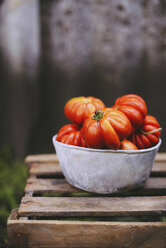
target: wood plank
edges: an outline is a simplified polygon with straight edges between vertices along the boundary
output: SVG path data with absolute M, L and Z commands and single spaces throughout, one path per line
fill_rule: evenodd
M 44 193 L 68 193 L 79 192 L 83 192 L 83 191 L 76 188 L 67 183 L 65 179 L 45 179 L 29 178 L 27 181 L 25 189 L 26 194 L 27 193 L 32 192 L 37 194 Z
M 36 155 L 29 155 L 25 158 L 25 162 L 26 164 L 37 163 L 56 163 L 58 160 L 56 154 L 38 154 Z
M 8 248 L 13 248 L 17 247 L 20 248 L 24 248 L 28 247 L 28 242 L 27 235 L 23 235 L 25 234 L 23 233 L 18 232 L 14 230 L 18 230 L 14 228 L 17 226 L 18 220 L 18 216 L 17 209 L 14 209 L 10 215 L 7 222 L 8 241 Z M 29 219 L 22 219 L 28 217 L 22 217 L 20 218 L 19 219 L 19 223 L 21 223 L 21 221 L 26 221 Z M 10 228 L 10 223 L 13 223 L 12 228 Z M 24 226 L 23 229 L 21 230 L 24 230 Z
M 46 175 L 50 176 L 52 175 L 56 176 L 60 176 L 62 177 L 62 175 L 63 175 L 59 164 L 58 162 L 56 163 L 34 163 L 30 165 L 29 170 L 29 175 L 44 176 L 48 176 Z
M 153 165 L 151 175 L 166 175 L 166 161 L 155 161 Z
M 155 161 L 159 161 L 157 162 L 161 161 L 166 162 L 166 153 L 162 153 L 161 152 L 157 153 L 155 160 Z
M 43 154 L 29 155 L 25 158 L 25 162 L 28 164 L 33 163 L 53 163 L 58 161 L 57 155 L 53 153 L 54 154 Z M 161 162 L 159 161 L 166 162 L 166 153 L 158 153 L 156 156 L 155 161 Z
M 161 177 L 163 178 L 157 177 L 153 177 L 155 178 L 149 178 L 146 183 L 144 187 L 145 190 L 156 191 L 157 193 L 157 190 L 159 194 L 161 189 L 162 190 L 166 193 L 166 177 Z
M 26 247 L 32 248 L 39 247 L 46 248 L 50 247 L 65 248 L 109 248 L 134 248 L 132 247 L 141 248 L 165 248 L 166 240 L 166 224 L 164 223 L 161 224 L 157 223 L 118 223 L 110 222 L 106 223 L 100 222 L 95 223 L 89 222 L 81 222 L 49 221 L 31 221 L 25 222 L 9 223 L 8 227 L 8 231 L 10 240 L 11 247 L 17 247 L 21 248 Z M 24 236 L 27 241 L 27 246 L 18 246 L 18 234 Z
M 17 220 L 19 218 L 18 215 L 18 209 L 13 209 L 8 218 L 8 221 L 15 220 Z
M 77 248 L 81 247 L 88 248 L 92 247 L 101 248 L 116 248 L 114 247 L 123 248 L 129 248 L 133 247 L 142 248 L 165 248 L 166 240 L 166 222 L 109 222 L 97 221 L 93 222 L 87 221 L 79 221 L 37 220 L 21 220 L 14 217 L 18 215 L 13 211 L 8 220 L 8 224 L 7 224 L 9 247 L 12 248 L 18 247 L 21 248 L 27 247 L 31 248 L 40 247 L 46 248 L 50 247 L 67 248 Z M 24 243 L 20 242 L 20 236 Z M 20 243 L 22 244 L 20 247 Z
M 166 196 L 155 196 L 151 197 L 103 197 L 101 201 L 101 197 L 27 197 L 23 197 L 18 212 L 19 216 L 80 216 L 123 216 L 146 215 L 159 215 L 166 214 Z
M 29 178 L 27 181 L 25 189 L 26 194 L 27 193 L 32 192 L 36 194 L 47 193 L 70 193 L 81 192 L 85 192 L 85 191 L 78 189 L 72 186 L 64 179 L 43 179 L 33 178 Z M 144 188 L 137 189 L 135 192 L 138 194 L 141 193 L 141 194 L 145 194 L 149 192 L 151 192 L 154 194 L 158 194 L 165 193 L 166 195 L 166 179 L 165 177 L 159 178 L 155 177 L 153 178 L 149 178 L 144 187 Z
M 27 247 L 31 248 L 40 247 L 46 248 L 50 247 L 67 248 L 77 248 L 81 247 L 88 248 L 94 247 L 99 248 L 116 248 L 114 247 L 123 248 L 131 248 L 135 247 L 140 248 L 165 248 L 166 240 L 166 222 L 109 222 L 97 221 L 93 222 L 87 221 L 78 221 L 36 220 L 23 220 L 17 219 L 17 211 L 13 210 L 8 220 L 7 228 L 8 232 L 8 244 L 9 248 L 13 248 L 17 247 L 22 248 Z
M 41 162 L 43 163 L 38 162 L 28 163 L 29 165 L 29 173 L 30 175 L 47 176 L 47 175 L 51 176 L 51 175 L 56 177 L 57 176 L 61 176 L 62 178 L 62 174 L 60 166 L 58 160 L 54 162 Z M 164 161 L 156 161 L 153 166 L 152 169 L 151 175 L 155 176 L 162 175 L 166 175 L 166 162 Z
M 34 162 L 36 163 L 32 163 L 29 168 L 29 173 L 30 175 L 47 176 L 47 175 L 52 176 L 61 176 L 63 175 L 60 167 L 59 162 L 53 163 L 38 163 Z M 166 162 L 155 162 L 152 169 L 151 175 L 166 175 Z

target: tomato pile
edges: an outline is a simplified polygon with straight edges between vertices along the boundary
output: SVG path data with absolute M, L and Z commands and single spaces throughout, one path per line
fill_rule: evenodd
M 104 103 L 100 99 L 93 97 L 77 97 L 70 99 L 65 105 L 64 110 L 66 117 L 73 123 L 64 125 L 58 132 L 56 140 L 66 144 L 90 148 L 111 149 L 134 150 L 150 148 L 158 143 L 161 135 L 161 128 L 159 123 L 155 117 L 147 114 L 147 106 L 143 98 L 135 94 L 129 94 L 121 97 L 117 98 L 114 105 L 110 107 L 106 107 Z

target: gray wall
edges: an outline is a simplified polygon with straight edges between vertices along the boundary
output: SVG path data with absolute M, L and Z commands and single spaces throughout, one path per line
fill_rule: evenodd
M 53 152 L 51 138 L 63 124 L 67 123 L 63 110 L 65 102 L 73 96 L 86 95 L 91 95 L 101 98 L 107 106 L 112 105 L 116 97 L 129 93 L 136 93 L 141 95 L 147 102 L 149 113 L 157 117 L 163 128 L 163 143 L 161 151 L 166 150 L 166 146 L 164 142 L 166 117 L 165 113 L 166 73 L 166 2 L 157 0 L 146 1 L 118 0 L 56 0 L 50 1 L 24 0 L 7 0 L 1 2 L 0 17 L 0 109 L 1 113 L 0 128 L 0 146 L 7 144 L 11 145 L 16 155 L 22 158 L 26 153 Z

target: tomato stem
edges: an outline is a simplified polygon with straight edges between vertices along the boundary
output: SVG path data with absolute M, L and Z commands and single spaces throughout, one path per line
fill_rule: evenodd
M 102 117 L 103 119 L 104 113 L 104 111 L 100 110 L 96 110 L 95 113 L 92 118 L 93 118 L 93 120 L 99 121 Z
M 140 129 L 140 132 L 145 135 L 151 134 L 157 132 L 158 131 L 162 131 L 162 128 L 159 128 L 148 132 L 144 132 L 144 131 Z

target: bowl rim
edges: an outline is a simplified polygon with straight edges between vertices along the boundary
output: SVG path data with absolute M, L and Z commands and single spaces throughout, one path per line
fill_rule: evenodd
M 145 153 L 153 151 L 159 149 L 160 146 L 162 142 L 161 138 L 159 138 L 159 142 L 154 146 L 150 148 L 137 150 L 124 150 L 116 149 L 118 150 L 108 149 L 99 149 L 83 147 L 77 146 L 66 144 L 63 143 L 56 140 L 57 134 L 52 137 L 52 141 L 55 147 L 56 147 L 56 143 L 57 144 L 65 148 L 69 149 L 80 150 L 88 152 L 93 152 L 108 153 L 112 153 L 133 154 Z

